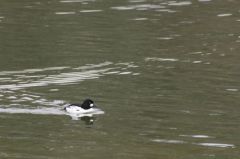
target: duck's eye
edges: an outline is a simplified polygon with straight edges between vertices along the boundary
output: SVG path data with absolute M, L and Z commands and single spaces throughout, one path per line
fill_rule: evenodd
M 95 105 L 92 103 L 91 102 L 90 107 L 93 107 Z

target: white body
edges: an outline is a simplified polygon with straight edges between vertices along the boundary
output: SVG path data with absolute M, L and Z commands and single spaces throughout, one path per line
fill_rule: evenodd
M 72 117 L 72 120 L 77 120 L 82 117 L 86 116 L 91 117 L 94 115 L 99 114 L 104 114 L 104 111 L 101 110 L 97 108 L 93 108 L 87 109 L 86 110 L 80 107 L 76 106 L 67 106 L 65 109 L 68 114 Z
M 69 106 L 64 109 L 66 109 L 66 113 L 67 112 L 70 114 L 99 114 L 97 113 L 102 112 L 100 109 L 96 108 L 84 109 L 78 106 Z

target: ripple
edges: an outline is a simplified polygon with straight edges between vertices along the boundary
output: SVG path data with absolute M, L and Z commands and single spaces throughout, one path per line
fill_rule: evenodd
M 16 71 L 4 71 L 0 72 L 0 100 L 4 102 L 4 108 L 10 108 L 14 106 L 26 108 L 35 108 L 41 106 L 48 107 L 58 107 L 68 102 L 64 101 L 60 99 L 51 100 L 47 99 L 40 94 L 28 91 L 27 90 L 28 88 L 39 87 L 46 87 L 52 85 L 57 87 L 46 88 L 50 92 L 60 91 L 57 86 L 75 84 L 86 80 L 90 80 L 97 79 L 103 76 L 117 75 L 128 76 L 135 76 L 141 74 L 134 72 L 132 69 L 139 67 L 132 62 L 115 63 L 107 61 L 102 63 L 96 64 L 89 64 L 82 66 L 72 68 L 70 67 L 51 67 L 39 69 L 28 69 Z M 25 110 L 18 110 L 18 108 L 16 112 L 23 111 Z M 15 111 L 10 109 L 10 113 Z M 9 110 L 5 109 L 1 112 Z M 27 112 L 31 112 L 32 110 L 26 111 Z M 43 111 L 42 110 L 35 110 L 37 111 Z
M 212 0 L 197 0 L 200 2 L 210 2 Z
M 16 99 L 18 98 L 14 96 L 11 96 L 7 97 L 7 99 Z
M 30 94 L 22 94 L 21 96 L 27 97 L 38 98 L 41 96 Z
M 163 143 L 174 144 L 182 144 L 187 142 L 180 140 L 173 140 L 159 139 L 152 139 L 151 141 L 159 143 Z
M 121 75 L 131 74 L 133 72 L 120 72 L 122 73 L 118 73 Z
M 136 3 L 145 2 L 147 0 L 129 0 L 130 3 Z
M 90 117 L 94 116 L 95 115 L 99 115 L 104 114 L 104 111 L 103 111 L 99 109 L 96 110 L 88 113 L 80 114 L 70 114 L 66 112 L 61 108 L 54 107 L 52 108 L 47 108 L 41 107 L 43 108 L 36 108 L 32 109 L 24 108 L 0 108 L 0 113 L 15 114 L 26 114 L 43 115 L 66 115 L 71 116 L 72 120 L 79 120 L 79 118 Z
M 0 108 L 0 113 L 18 114 L 33 114 L 48 115 L 64 115 L 67 114 L 63 111 L 59 109 L 55 108 L 44 108 L 32 109 L 16 108 Z
M 2 22 L 5 17 L 1 16 L 0 17 L 0 22 Z
M 171 2 L 170 1 L 168 5 L 171 6 L 183 6 L 190 5 L 193 3 L 189 1 L 176 2 L 172 1 Z
M 78 3 L 81 2 L 79 3 L 86 2 L 93 2 L 96 0 L 61 0 L 60 3 Z
M 196 145 L 199 145 L 209 147 L 223 148 L 230 148 L 228 147 L 232 148 L 235 148 L 235 145 L 231 144 L 227 144 L 217 143 L 196 143 Z
M 120 6 L 116 7 L 111 7 L 111 9 L 116 10 L 131 10 L 136 9 L 134 7 L 130 6 Z
M 131 75 L 136 76 L 140 75 L 140 73 L 134 73 Z
M 55 12 L 56 15 L 69 15 L 76 14 L 76 12 L 70 11 L 68 12 Z
M 199 138 L 213 138 L 213 137 L 206 135 L 178 135 L 182 137 L 186 137 Z
M 236 92 L 240 90 L 233 88 L 228 88 L 230 89 L 226 89 L 226 91 Z
M 60 90 L 58 89 L 50 89 L 49 91 L 52 92 L 56 92 Z
M 119 71 L 112 71 L 104 73 L 105 75 L 112 74 L 119 74 L 121 72 Z
M 85 13 L 91 13 L 98 12 L 102 12 L 104 10 L 82 10 L 78 12 Z
M 111 62 L 102 62 L 104 63 L 87 65 L 74 68 L 64 67 L 56 67 L 40 69 L 29 69 L 21 71 L 8 71 L 0 72 L 0 75 L 8 76 L 12 75 L 12 77 L 3 77 L 6 78 L 10 78 L 9 83 L 11 84 L 4 84 L 0 85 L 0 90 L 6 89 L 11 90 L 17 90 L 34 87 L 41 87 L 51 85 L 64 85 L 75 84 L 86 80 L 95 79 L 102 77 L 104 75 L 110 74 L 114 74 L 114 72 L 119 75 L 132 74 L 135 72 L 130 71 L 126 71 L 132 67 L 139 67 L 131 63 L 125 63 L 125 65 L 121 64 L 123 63 L 118 63 L 114 64 Z M 28 73 L 39 73 L 39 72 L 43 73 L 43 72 L 49 76 L 33 75 L 28 75 Z M 68 71 L 69 72 L 61 72 L 58 74 L 54 71 L 55 74 L 49 74 L 52 72 L 45 72 L 47 71 L 51 71 L 54 70 Z M 18 81 L 13 82 L 13 77 L 18 79 L 16 80 Z M 67 68 L 69 69 L 67 70 L 63 70 Z
M 200 61 L 195 61 L 191 62 L 194 64 L 198 64 L 203 62 L 199 60 Z
M 232 16 L 232 14 L 230 13 L 225 13 L 221 14 L 216 15 L 219 17 L 223 17 Z
M 202 146 L 208 147 L 223 148 L 235 148 L 235 145 L 233 144 L 216 143 L 189 143 L 189 144 L 197 145 Z M 175 140 L 159 139 L 152 139 L 151 141 L 159 143 L 170 144 L 188 144 L 188 143 L 188 142 L 181 140 Z M 208 138 L 208 136 L 204 136 L 201 135 L 199 136 L 196 137 L 195 135 L 195 138 Z
M 146 4 L 138 4 L 140 5 L 135 5 L 121 6 L 111 7 L 111 9 L 116 10 L 143 10 L 158 9 L 165 8 L 165 6 L 160 5 Z
M 72 68 L 78 70 L 83 70 L 97 68 L 107 66 L 113 64 L 112 62 L 107 61 L 99 64 L 90 64 L 83 66 L 78 67 L 76 68 Z
M 29 97 L 28 97 L 25 97 L 21 98 L 22 100 L 27 101 L 32 101 L 34 99 Z
M 32 92 L 27 90 L 27 88 L 40 87 L 44 87 L 52 85 L 56 86 L 65 85 L 76 84 L 83 81 L 88 80 L 96 79 L 105 76 L 119 75 L 126 76 L 135 76 L 140 74 L 131 70 L 137 67 L 139 67 L 132 62 L 115 63 L 107 61 L 97 64 L 88 64 L 83 66 L 75 67 L 50 67 L 38 69 L 28 69 L 16 71 L 4 71 L 0 72 L 0 100 L 4 101 L 4 105 L 0 105 L 0 113 L 7 113 L 14 114 L 20 113 L 31 114 L 62 115 L 66 114 L 62 109 L 67 102 L 63 100 L 59 99 L 50 100 L 46 98 L 41 94 Z M 57 87 L 46 88 L 49 92 L 60 91 Z M 84 115 L 72 116 L 71 115 L 72 119 L 76 120 L 87 115 L 85 114 Z M 96 114 L 103 114 L 103 111 L 87 114 L 88 117 Z
M 145 61 L 162 61 L 165 62 L 163 61 L 173 62 L 180 61 L 178 59 L 172 58 L 163 58 L 153 57 L 152 57 L 145 58 Z
M 47 71 L 53 71 L 62 70 L 70 67 L 65 67 L 65 66 L 63 67 L 49 67 L 41 69 L 27 69 L 20 71 L 4 71 L 0 72 L 0 75 L 4 75 L 19 74 L 24 74 L 33 73 Z
M 156 39 L 161 40 L 171 40 L 175 38 L 171 37 L 159 37 Z
M 136 18 L 132 20 L 140 21 L 144 21 L 149 19 L 147 18 Z
M 178 12 L 170 9 L 159 9 L 155 11 L 162 12 L 173 13 Z

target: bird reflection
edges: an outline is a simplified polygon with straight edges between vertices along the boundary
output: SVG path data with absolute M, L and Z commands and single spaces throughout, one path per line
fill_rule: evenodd
M 81 121 L 85 122 L 86 125 L 93 125 L 93 124 L 96 119 L 96 118 L 92 116 L 93 117 L 86 116 L 84 116 L 80 118 L 81 120 Z
M 72 120 L 80 120 L 84 122 L 86 126 L 87 125 L 94 125 L 92 124 L 96 121 L 96 117 L 92 115 L 88 114 L 84 114 L 86 115 L 80 115 L 76 116 L 75 114 L 75 116 L 71 116 L 72 118 Z

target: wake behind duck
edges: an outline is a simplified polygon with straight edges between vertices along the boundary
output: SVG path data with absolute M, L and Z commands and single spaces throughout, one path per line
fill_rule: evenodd
M 78 120 L 78 118 L 85 117 L 92 117 L 93 115 L 104 114 L 104 113 L 105 112 L 98 108 L 97 107 L 91 99 L 87 99 L 81 104 L 71 104 L 64 107 L 63 109 L 58 107 L 54 107 L 48 108 L 44 107 L 32 108 L 0 108 L 0 113 L 19 114 L 29 114 L 48 115 L 67 115 L 71 116 L 73 120 Z

